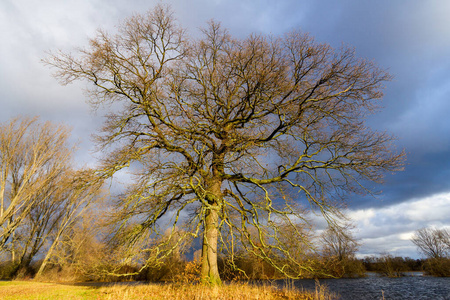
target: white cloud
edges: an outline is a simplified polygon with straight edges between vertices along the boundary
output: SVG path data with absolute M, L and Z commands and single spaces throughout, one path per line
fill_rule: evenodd
M 405 209 L 404 213 L 411 220 L 432 223 L 436 222 L 439 223 L 443 221 L 449 221 L 450 215 L 450 193 L 446 193 L 444 194 L 434 195 L 426 198 L 409 203 L 402 204 Z
M 412 230 L 411 232 L 407 232 L 399 234 L 398 236 L 400 240 L 408 241 L 412 239 L 414 235 L 414 233 Z
M 373 208 L 358 210 L 349 210 L 347 214 L 353 221 L 359 231 L 354 235 L 359 238 L 362 244 L 360 256 L 389 252 L 396 255 L 407 256 L 418 256 L 418 253 L 410 240 L 415 230 L 425 227 L 433 226 L 439 228 L 450 225 L 450 193 L 442 193 L 419 199 L 413 199 L 403 203 L 381 208 Z

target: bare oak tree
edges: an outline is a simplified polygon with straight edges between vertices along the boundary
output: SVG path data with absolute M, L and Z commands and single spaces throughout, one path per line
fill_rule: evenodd
M 124 168 L 131 166 L 136 179 L 125 195 L 118 202 L 118 218 L 130 236 L 126 239 L 131 245 L 142 237 L 149 238 L 148 247 L 141 248 L 154 258 L 165 256 L 164 248 L 150 243 L 160 224 L 169 224 L 175 228 L 180 221 L 186 223 L 185 236 L 203 234 L 202 265 L 202 282 L 220 283 L 217 265 L 218 244 L 241 241 L 259 257 L 273 264 L 279 272 L 295 278 L 299 273 L 287 272 L 285 260 L 280 265 L 273 257 L 274 252 L 296 265 L 295 260 L 278 237 L 288 224 L 294 234 L 304 221 L 299 203 L 308 202 L 331 222 L 337 199 L 351 192 L 364 192 L 363 183 L 380 182 L 385 171 L 399 170 L 404 154 L 391 152 L 392 137 L 371 130 L 364 125 L 364 117 L 376 110 L 376 100 L 382 98 L 382 84 L 391 77 L 368 61 L 356 58 L 354 50 L 345 48 L 335 50 L 328 45 L 315 42 L 309 35 L 294 31 L 279 37 L 252 35 L 244 39 L 235 39 L 217 23 L 210 22 L 199 39 L 192 38 L 176 23 L 169 8 L 158 6 L 146 14 L 133 16 L 120 25 L 118 34 L 112 35 L 101 30 L 90 42 L 90 47 L 73 54 L 59 52 L 46 59 L 46 63 L 57 68 L 56 75 L 64 85 L 76 80 L 85 80 L 93 84 L 89 91 L 94 106 L 109 105 L 110 111 L 98 140 L 104 151 L 110 150 L 104 161 L 102 175 L 107 177 Z M 257 230 L 258 235 L 250 235 L 250 228 Z

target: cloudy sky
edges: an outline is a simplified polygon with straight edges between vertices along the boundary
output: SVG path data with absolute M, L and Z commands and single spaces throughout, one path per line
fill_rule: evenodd
M 384 192 L 376 197 L 354 198 L 348 200 L 348 212 L 358 228 L 355 234 L 363 245 L 360 251 L 361 256 L 389 252 L 394 255 L 416 257 L 420 256 L 409 240 L 413 231 L 425 226 L 450 227 L 450 20 L 450 0 L 379 0 L 375 1 L 357 0 L 281 0 L 277 1 L 235 0 L 173 0 L 162 2 L 171 4 L 178 20 L 193 36 L 210 18 L 219 21 L 235 36 L 244 37 L 252 32 L 277 35 L 297 28 L 309 33 L 319 41 L 338 47 L 344 44 L 355 48 L 358 56 L 374 61 L 393 75 L 394 79 L 386 85 L 382 111 L 370 119 L 370 125 L 381 131 L 387 131 L 398 137 L 397 146 L 409 154 L 405 171 L 386 178 L 386 182 L 381 188 Z M 161 1 L 149 0 L 108 1 L 104 0 L 0 0 L 0 123 L 18 115 L 39 115 L 41 119 L 65 123 L 73 128 L 73 141 L 80 142 L 76 160 L 81 165 L 93 164 L 92 145 L 89 136 L 97 130 L 102 122 L 102 115 L 91 111 L 85 100 L 83 82 L 61 87 L 51 75 L 51 71 L 39 61 L 51 50 L 61 49 L 67 51 L 87 45 L 88 38 L 93 37 L 99 27 L 113 32 L 116 24 L 136 12 L 145 12 Z

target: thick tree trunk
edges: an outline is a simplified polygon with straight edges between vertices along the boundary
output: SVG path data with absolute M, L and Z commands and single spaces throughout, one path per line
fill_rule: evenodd
M 224 154 L 223 151 L 221 153 L 213 155 L 213 163 L 211 167 L 212 173 L 212 177 L 210 180 L 206 180 L 208 189 L 206 199 L 208 203 L 205 219 L 203 236 L 202 255 L 201 278 L 202 284 L 221 285 L 221 281 L 218 269 L 218 260 L 217 249 L 219 233 L 219 214 L 221 206 L 223 203 L 223 197 L 221 188 L 222 184 L 221 174 L 223 174 L 223 168 Z
M 218 210 L 213 208 L 208 210 L 205 220 L 205 226 L 203 236 L 202 255 L 201 278 L 201 282 L 205 284 L 216 285 L 221 285 L 221 280 L 219 274 L 217 260 L 218 227 Z

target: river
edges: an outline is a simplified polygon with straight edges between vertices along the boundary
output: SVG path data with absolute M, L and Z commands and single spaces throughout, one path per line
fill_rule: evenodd
M 347 279 L 325 279 L 319 280 L 320 285 L 325 285 L 329 291 L 339 295 L 341 300 L 351 300 L 355 299 L 360 300 L 382 299 L 391 300 L 414 300 L 426 299 L 433 300 L 450 300 L 450 278 L 446 278 L 422 276 L 408 276 L 397 278 L 378 277 L 374 276 L 369 276 L 365 278 Z M 277 284 L 282 285 L 287 284 L 288 286 L 294 284 L 298 289 L 315 290 L 316 281 L 312 280 L 297 280 L 292 282 L 278 282 Z

